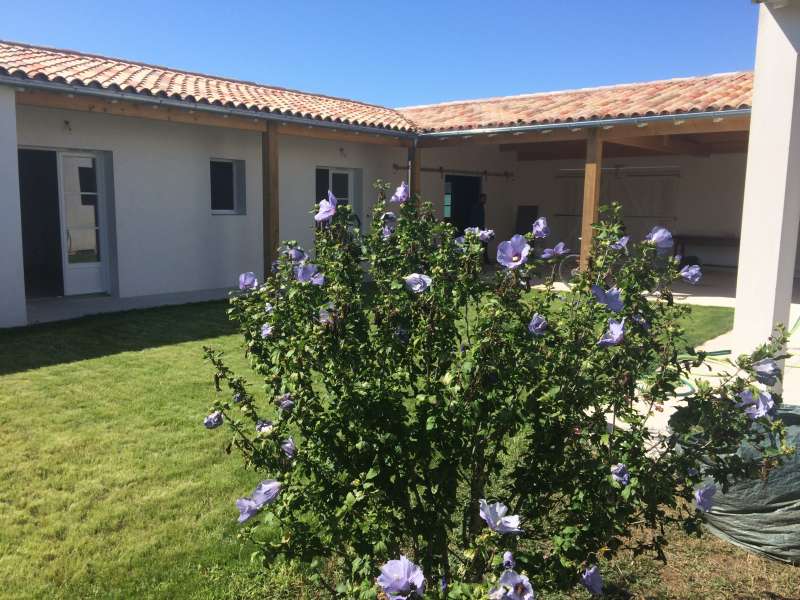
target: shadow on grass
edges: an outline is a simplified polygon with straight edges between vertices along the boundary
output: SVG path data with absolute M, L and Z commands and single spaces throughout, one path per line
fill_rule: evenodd
M 229 321 L 226 314 L 227 301 L 223 300 L 90 316 L 63 322 L 44 324 L 9 330 L 0 330 L 0 376 L 53 365 L 67 363 L 132 351 L 232 334 L 236 332 L 235 324 Z

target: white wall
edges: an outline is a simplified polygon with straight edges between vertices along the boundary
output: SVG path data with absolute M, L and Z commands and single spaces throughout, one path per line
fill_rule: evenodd
M 423 148 L 422 153 L 422 164 L 423 168 L 443 169 L 444 174 L 459 174 L 457 170 L 501 172 L 514 170 L 515 166 L 511 160 L 515 155 L 500 151 L 498 146 L 491 145 L 459 146 L 451 148 Z M 489 244 L 489 256 L 494 256 L 498 242 L 508 238 L 512 232 L 516 216 L 515 190 L 517 183 L 511 178 L 490 176 L 482 179 L 482 192 L 486 194 L 485 219 L 486 227 L 495 230 L 497 238 Z M 432 202 L 438 209 L 439 217 L 443 216 L 444 175 L 438 172 L 423 172 L 421 191 L 423 197 Z
M 26 324 L 27 320 L 25 300 L 21 226 L 15 103 L 15 93 L 13 88 L 0 86 L 0 215 L 0 257 L 0 327 L 12 327 Z
M 744 203 L 744 217 L 734 325 L 734 350 L 738 352 L 749 351 L 767 339 L 776 323 L 788 325 L 793 284 L 792 275 L 796 267 L 798 224 L 800 217 L 800 72 L 800 5 L 793 3 L 782 7 L 764 5 L 760 7 L 754 83 L 754 91 Z
M 116 234 L 120 296 L 124 297 L 219 288 L 235 286 L 238 273 L 246 270 L 261 271 L 263 262 L 262 235 L 261 134 L 236 130 L 105 115 L 19 106 L 17 128 L 19 145 L 50 148 L 110 151 L 113 157 Z M 213 157 L 245 160 L 247 210 L 245 215 L 212 215 L 210 208 L 210 184 L 209 161 Z
M 406 176 L 405 171 L 393 171 L 392 163 L 405 164 L 407 160 L 407 149 L 380 145 L 351 143 L 284 135 L 279 137 L 279 195 L 280 201 L 279 224 L 281 240 L 294 240 L 307 249 L 313 248 L 314 222 L 311 212 L 319 198 L 315 198 L 315 168 L 320 167 L 331 167 L 349 169 L 361 169 L 361 194 L 363 205 L 362 224 L 367 227 L 376 195 L 372 186 L 376 179 L 383 179 L 398 185 Z

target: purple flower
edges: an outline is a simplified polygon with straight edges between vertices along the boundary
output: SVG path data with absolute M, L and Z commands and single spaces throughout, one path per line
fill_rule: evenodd
M 623 486 L 629 485 L 630 476 L 626 466 L 621 463 L 619 463 L 611 468 L 612 477 L 615 481 Z
M 219 411 L 215 411 L 210 414 L 204 418 L 204 426 L 208 429 L 214 429 L 218 427 L 223 423 L 224 419 L 223 414 Z
M 697 509 L 703 512 L 707 512 L 712 509 L 713 502 L 713 498 L 716 493 L 717 489 L 714 484 L 710 484 L 695 491 L 694 497 Z
M 497 262 L 509 269 L 514 269 L 527 262 L 528 257 L 530 250 L 530 246 L 522 235 L 516 234 L 510 240 L 501 242 L 498 246 L 497 251 Z
M 597 343 L 598 346 L 607 347 L 620 344 L 624 338 L 624 329 L 625 317 L 620 321 L 609 319 L 608 324 L 608 329 Z
M 615 286 L 606 291 L 601 287 L 597 285 L 591 285 L 591 292 L 598 302 L 605 305 L 609 309 L 614 312 L 619 312 L 623 309 L 624 305 L 620 297 L 621 292 L 617 286 Z
M 246 397 L 242 392 L 235 392 L 233 395 L 232 400 L 234 404 L 238 404 L 242 402 Z
M 515 561 L 512 552 L 506 551 L 503 555 L 503 567 L 506 569 L 513 569 L 515 565 Z
M 759 392 L 757 399 L 751 390 L 747 389 L 739 393 L 740 402 L 737 403 L 737 407 L 744 407 L 747 415 L 754 420 L 763 417 L 768 416 L 774 407 L 774 400 L 769 392 Z
M 338 201 L 331 191 L 329 190 L 327 199 L 322 199 L 319 204 L 319 209 L 314 218 L 316 222 L 327 222 L 335 215 Z
M 298 264 L 305 262 L 308 258 L 308 255 L 304 249 L 300 246 L 296 246 L 288 247 L 284 246 L 278 251 L 282 254 L 288 257 L 291 262 Z
M 425 579 L 422 570 L 402 554 L 399 560 L 391 560 L 380 567 L 381 575 L 376 579 L 377 583 L 390 600 L 408 600 L 414 598 L 422 598 L 425 588 Z
M 603 583 L 599 569 L 596 565 L 592 565 L 591 567 L 587 568 L 581 576 L 581 584 L 593 595 L 602 595 Z
M 776 383 L 781 373 L 781 371 L 776 361 L 771 358 L 766 358 L 756 362 L 752 366 L 757 379 L 760 383 L 771 386 Z
M 279 397 L 277 401 L 279 410 L 286 412 L 291 412 L 294 406 L 294 402 L 290 393 L 286 393 Z
M 274 427 L 273 422 L 269 420 L 259 420 L 256 425 L 256 431 L 261 434 L 267 435 L 271 433 Z
M 396 189 L 395 193 L 393 195 L 390 199 L 390 202 L 402 203 L 409 199 L 409 187 L 404 180 Z
M 527 576 L 521 575 L 510 569 L 502 574 L 498 581 L 498 586 L 491 591 L 489 596 L 490 600 L 535 600 L 535 593 L 533 587 Z
M 662 255 L 667 253 L 673 248 L 673 239 L 670 231 L 660 226 L 654 226 L 651 230 L 645 237 L 645 241 L 651 243 L 656 247 L 658 254 Z
M 547 221 L 545 217 L 540 217 L 534 222 L 532 227 L 532 231 L 534 238 L 541 239 L 548 237 L 550 233 L 550 229 L 548 225 Z
M 687 282 L 695 286 L 701 280 L 702 274 L 700 267 L 697 265 L 686 265 L 680 270 L 679 275 Z
M 333 324 L 335 319 L 335 312 L 333 303 L 329 303 L 319 308 L 319 322 L 323 325 L 327 326 Z
M 262 338 L 268 338 L 272 336 L 273 330 L 274 329 L 272 325 L 268 323 L 264 323 L 266 324 L 263 324 L 261 330 L 261 334 Z
M 239 275 L 239 289 L 243 291 L 254 289 L 258 286 L 258 282 L 256 276 L 253 272 L 246 272 Z
M 281 448 L 287 457 L 290 459 L 294 458 L 296 451 L 296 446 L 294 442 L 292 437 L 289 437 L 281 443 Z
M 250 497 L 241 498 L 236 501 L 236 505 L 239 510 L 240 514 L 238 522 L 243 523 L 255 516 L 264 505 L 271 503 L 276 500 L 280 492 L 281 487 L 281 483 L 275 480 L 265 480 L 260 482 Z
M 479 239 L 483 242 L 487 242 L 495 238 L 495 234 L 494 230 L 490 229 L 479 230 L 478 235 Z
M 627 235 L 619 238 L 616 242 L 612 243 L 610 247 L 615 250 L 627 250 L 627 245 L 630 239 Z
M 559 242 L 552 248 L 546 248 L 542 251 L 541 256 L 542 259 L 549 259 L 557 257 L 563 256 L 569 253 L 570 251 L 563 242 Z
M 317 265 L 310 263 L 306 263 L 295 267 L 295 276 L 296 280 L 302 283 L 311 283 L 314 285 L 323 285 L 325 280 L 324 274 L 319 271 Z
M 465 237 L 463 236 L 458 236 L 460 237 L 456 237 L 454 241 L 457 247 L 457 250 L 462 253 L 465 251 Z
M 502 503 L 498 502 L 489 505 L 484 498 L 479 501 L 480 509 L 480 515 L 487 524 L 491 530 L 500 533 L 510 533 L 514 534 L 523 533 L 519 527 L 521 518 L 517 515 L 505 516 L 509 508 Z
M 406 289 L 415 293 L 420 293 L 425 291 L 431 287 L 432 283 L 432 278 L 424 274 L 412 273 L 404 278 L 405 285 Z
M 538 313 L 535 313 L 532 318 L 528 325 L 528 329 L 531 334 L 537 336 L 545 335 L 544 334 L 547 328 L 547 322 L 544 316 Z

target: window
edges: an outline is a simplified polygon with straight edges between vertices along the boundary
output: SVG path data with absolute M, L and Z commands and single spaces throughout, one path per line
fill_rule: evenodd
M 352 200 L 351 193 L 352 189 L 351 182 L 351 175 L 350 171 L 325 168 L 316 168 L 316 202 L 328 197 L 326 196 L 329 189 L 341 203 L 346 204 Z
M 67 244 L 67 262 L 71 264 L 76 263 L 100 263 L 100 244 L 96 163 L 95 159 L 87 156 L 67 155 L 62 158 L 62 182 Z
M 361 195 L 362 183 L 361 169 L 347 169 L 323 167 L 318 167 L 315 172 L 316 190 L 315 203 L 327 197 L 328 189 L 335 195 L 340 204 L 349 204 L 352 212 L 351 216 L 352 224 L 360 229 L 362 228 L 362 199 Z
M 443 218 L 446 220 L 450 220 L 452 217 L 452 182 L 446 181 L 444 185 L 445 190 L 443 204 Z
M 213 214 L 245 214 L 245 194 L 244 161 L 236 160 L 212 159 L 210 163 L 211 209 Z

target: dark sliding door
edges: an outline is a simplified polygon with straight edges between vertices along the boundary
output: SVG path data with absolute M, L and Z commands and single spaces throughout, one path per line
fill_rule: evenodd
M 460 235 L 466 227 L 484 225 L 478 222 L 477 217 L 479 198 L 481 191 L 481 177 L 454 175 L 445 175 L 445 183 L 449 184 L 451 208 L 450 220 Z
M 31 150 L 19 150 L 19 167 L 22 229 L 25 284 L 27 298 L 62 296 L 64 292 L 62 262 L 61 225 L 59 206 L 59 197 L 57 155 L 55 151 Z

